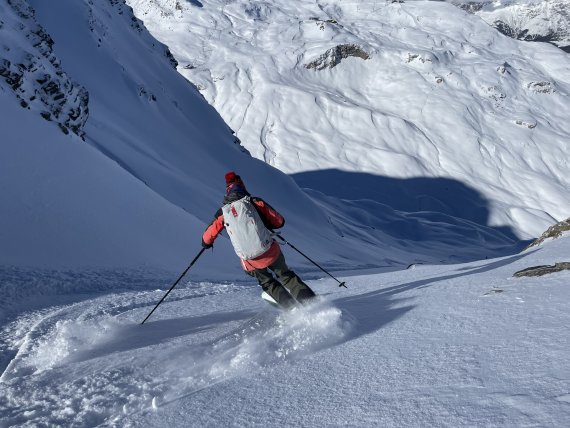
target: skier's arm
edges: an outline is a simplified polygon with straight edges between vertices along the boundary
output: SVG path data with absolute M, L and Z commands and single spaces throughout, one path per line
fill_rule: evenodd
M 224 222 L 222 210 L 220 209 L 216 214 L 213 220 L 206 229 L 202 237 L 202 246 L 206 248 L 210 248 L 213 244 L 215 240 L 224 228 Z
M 266 202 L 260 198 L 252 198 L 252 202 L 253 202 L 263 221 L 265 226 L 269 229 L 277 229 L 283 227 L 285 223 L 284 217 Z

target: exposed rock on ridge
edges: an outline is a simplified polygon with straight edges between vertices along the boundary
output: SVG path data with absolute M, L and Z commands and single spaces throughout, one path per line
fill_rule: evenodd
M 0 23 L 0 85 L 5 86 L 14 93 L 23 108 L 38 112 L 44 119 L 55 122 L 64 133 L 72 132 L 82 137 L 84 133 L 83 129 L 89 113 L 88 106 L 89 96 L 86 89 L 72 80 L 63 70 L 60 62 L 53 52 L 53 40 L 35 20 L 33 9 L 23 0 L 10 0 L 0 7 L 2 19 Z
M 326 51 L 325 53 L 313 61 L 304 66 L 308 69 L 322 70 L 328 68 L 332 69 L 340 63 L 342 59 L 345 59 L 351 57 L 357 57 L 365 60 L 369 59 L 370 55 L 357 45 L 349 44 L 342 45 L 339 45 Z
M 567 219 L 556 224 L 547 229 L 542 235 L 529 246 L 529 248 L 533 246 L 539 245 L 547 239 L 555 239 L 561 236 L 563 232 L 567 232 L 570 231 L 570 218 Z

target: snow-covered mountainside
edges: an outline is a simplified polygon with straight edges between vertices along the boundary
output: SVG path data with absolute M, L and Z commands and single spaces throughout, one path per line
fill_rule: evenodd
M 497 0 L 493 1 L 485 0 L 474 1 L 470 0 L 450 0 L 455 4 L 477 15 L 506 35 L 522 40 L 531 41 L 549 42 L 570 53 L 570 3 L 566 0 Z
M 568 110 L 568 63 L 556 48 L 538 43 L 531 47 L 499 35 L 475 17 L 443 3 L 396 4 L 296 1 L 286 3 L 190 0 L 141 2 L 156 33 L 171 37 L 180 65 L 166 46 L 152 36 L 124 0 L 8 0 L 0 3 L 0 427 L 404 426 L 567 426 L 570 418 L 567 359 L 570 352 L 570 238 L 567 220 L 550 229 L 535 245 L 520 253 L 520 236 L 539 235 L 535 228 L 568 216 L 567 132 L 562 122 Z M 282 312 L 260 300 L 260 287 L 242 272 L 227 239 L 219 238 L 144 325 L 140 324 L 200 248 L 201 234 L 222 200 L 225 173 L 232 168 L 242 175 L 250 192 L 264 197 L 287 218 L 284 236 L 348 284 L 341 288 L 286 245 L 283 250 L 289 263 L 320 296 L 313 303 Z M 561 270 L 542 277 L 512 277 L 517 272 L 538 274 Z M 222 110 L 225 120 L 206 100 Z M 176 29 L 187 24 L 184 37 Z M 228 124 L 237 130 L 245 149 Z
M 36 21 L 33 11 L 25 1 L 15 0 L 0 3 L 0 117 L 2 122 L 0 152 L 0 198 L 2 205 L 0 212 L 0 261 L 2 297 L 7 297 L 11 275 L 5 275 L 10 266 L 50 268 L 54 269 L 93 266 L 140 268 L 148 264 L 156 268 L 167 268 L 182 262 L 188 247 L 179 237 L 181 229 L 199 229 L 199 222 L 168 202 L 144 185 L 114 161 L 80 139 L 90 139 L 84 130 L 91 106 L 96 108 L 89 120 L 102 116 L 95 103 L 98 97 L 93 87 L 88 89 L 76 80 L 80 76 L 70 73 L 54 50 L 54 40 Z M 2 306 L 14 304 L 7 299 L 2 299 Z M 98 88 L 103 89 L 108 82 L 101 82 Z M 29 280 L 19 285 L 25 289 Z M 83 32 L 90 32 L 87 24 Z M 89 91 L 96 96 L 89 99 Z M 112 109 L 107 114 L 112 119 Z
M 287 217 L 286 237 L 329 266 L 341 268 L 360 266 L 406 266 L 413 261 L 470 260 L 514 251 L 519 245 L 509 229 L 496 227 L 441 208 L 419 187 L 403 180 L 388 178 L 384 186 L 395 189 L 394 198 L 425 201 L 423 213 L 371 199 L 357 204 L 302 191 L 290 177 L 248 154 L 213 107 L 209 106 L 197 89 L 175 70 L 176 63 L 165 46 L 152 37 L 124 2 L 116 0 L 99 2 L 67 0 L 54 3 L 37 0 L 15 0 L 1 4 L 0 47 L 0 112 L 2 119 L 2 140 L 0 162 L 0 199 L 5 207 L 0 213 L 0 267 L 13 267 L 134 269 L 180 271 L 200 247 L 200 235 L 220 203 L 224 189 L 223 174 L 233 168 L 244 177 L 250 191 L 264 197 Z M 227 239 L 220 239 L 212 252 L 196 267 L 195 276 L 208 279 L 241 275 Z M 424 180 L 420 184 L 442 190 L 449 185 L 460 199 L 477 205 L 477 217 L 487 217 L 487 203 L 476 191 L 454 180 Z M 372 180 L 371 191 L 386 178 L 365 174 L 344 179 L 344 184 L 359 185 L 362 180 Z M 9 274 L 13 287 L 26 287 L 28 274 L 17 270 Z M 303 259 L 292 257 L 297 266 L 309 264 Z
M 552 45 L 523 43 L 504 36 L 477 17 L 446 2 L 314 1 L 227 1 L 127 0 L 154 35 L 170 47 L 179 64 L 178 70 L 198 87 L 207 100 L 215 106 L 252 155 L 291 174 L 302 187 L 312 189 L 312 196 L 329 206 L 329 197 L 347 199 L 356 206 L 363 198 L 403 212 L 436 211 L 482 224 L 513 227 L 515 235 L 527 238 L 538 234 L 554 221 L 566 218 L 570 209 L 570 179 L 567 149 L 570 133 L 566 124 L 570 103 L 570 57 Z M 362 223 L 374 227 L 383 220 L 370 208 Z

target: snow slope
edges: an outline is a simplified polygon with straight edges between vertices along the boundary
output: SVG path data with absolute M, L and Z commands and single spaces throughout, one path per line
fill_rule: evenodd
M 532 279 L 512 279 L 514 271 L 533 265 L 563 261 L 570 252 L 569 235 L 519 254 L 493 259 L 497 255 L 512 254 L 519 244 L 507 222 L 496 222 L 496 203 L 463 177 L 429 176 L 403 175 L 333 168 L 331 152 L 312 153 L 320 171 L 306 171 L 293 179 L 244 152 L 220 116 L 176 70 L 166 47 L 153 39 L 122 1 L 61 0 L 56 2 L 13 0 L 0 3 L 0 201 L 0 426 L 319 426 L 328 425 L 565 426 L 570 422 L 568 272 Z M 139 325 L 197 250 L 200 234 L 221 200 L 223 174 L 230 168 L 242 173 L 251 191 L 265 196 L 288 217 L 285 235 L 348 282 L 348 290 L 307 270 L 307 264 L 285 246 L 286 257 L 323 298 L 313 305 L 284 313 L 263 305 L 259 287 L 243 275 L 225 239 L 207 254 L 144 326 Z M 551 146 L 537 157 L 535 152 L 512 153 L 513 170 L 542 161 L 547 167 L 533 175 L 533 191 L 542 192 L 546 202 L 558 194 L 565 160 L 555 137 Z M 546 62 L 553 50 L 532 50 L 553 73 L 563 74 L 567 63 Z M 541 94 L 565 109 L 563 80 L 555 80 L 555 93 Z M 279 11 L 270 3 L 251 3 L 253 17 Z M 399 116 L 379 115 L 375 120 L 393 122 L 394 139 L 402 129 Z M 310 21 L 308 27 L 319 35 L 334 23 Z M 212 4 L 193 0 L 180 6 L 207 10 Z M 463 264 L 432 264 L 485 257 L 490 259 Z M 537 104 L 555 124 L 548 102 Z M 335 79 L 331 70 L 306 70 Z M 304 119 L 314 126 L 320 118 L 309 114 Z M 407 162 L 391 161 L 385 167 L 404 167 Z M 505 190 L 505 204 L 518 193 Z M 289 6 L 305 5 L 312 12 L 314 3 L 300 2 Z M 543 212 L 532 212 L 533 219 L 547 218 Z M 550 133 L 565 135 L 554 123 Z M 396 271 L 413 261 L 424 263 Z M 411 10 L 400 5 L 400 18 Z M 322 59 L 334 61 L 336 50 Z M 558 199 L 561 211 L 566 206 L 564 197 Z M 312 188 L 303 192 L 296 183 Z
M 9 94 L 0 93 L 0 112 L 6 123 L 17 123 L 18 127 L 3 128 L 3 139 L 11 143 L 0 145 L 2 196 L 1 260 L 4 265 L 33 265 L 41 260 L 40 267 L 49 268 L 100 266 L 130 268 L 151 264 L 156 267 L 165 268 L 184 261 L 184 255 L 190 249 L 179 237 L 180 230 L 200 230 L 202 223 L 166 201 L 109 159 L 73 135 L 65 136 L 51 123 L 38 119 L 21 108 L 10 108 L 14 101 Z M 158 246 L 165 251 L 159 256 L 153 246 Z M 123 229 L 126 224 L 130 226 L 127 230 Z
M 549 42 L 568 52 L 570 51 L 570 6 L 566 0 L 508 0 L 492 1 L 484 0 L 476 1 L 461 0 L 453 2 L 478 15 L 488 23 L 509 36 L 523 40 Z
M 164 45 L 154 39 L 123 1 L 94 2 L 69 0 L 56 2 L 16 0 L 2 4 L 0 103 L 3 130 L 0 163 L 2 182 L 0 197 L 5 207 L 0 213 L 0 267 L 4 281 L 1 289 L 27 289 L 12 297 L 22 298 L 36 292 L 28 280 L 35 273 L 44 280 L 42 293 L 72 290 L 46 278 L 66 276 L 59 271 L 71 270 L 78 280 L 77 291 L 89 288 L 81 278 L 82 270 L 138 270 L 137 275 L 159 276 L 168 283 L 199 250 L 201 233 L 218 207 L 224 191 L 223 174 L 233 168 L 243 176 L 251 192 L 265 197 L 287 217 L 286 237 L 329 267 L 382 266 L 406 266 L 413 261 L 467 260 L 512 252 L 520 245 L 510 231 L 438 211 L 439 205 L 426 206 L 430 212 L 407 214 L 404 209 L 372 201 L 354 206 L 335 199 L 326 203 L 321 195 L 304 193 L 291 178 L 246 153 L 216 111 L 208 105 L 198 91 L 174 69 L 175 62 Z M 226 238 L 217 241 L 215 252 L 206 254 L 193 271 L 194 279 L 227 279 L 242 275 Z M 486 200 L 456 182 L 467 199 L 474 199 L 485 214 Z M 306 270 L 307 262 L 293 253 L 291 262 Z M 13 301 L 0 303 L 3 308 L 11 307 Z
M 410 1 L 405 3 L 377 1 L 223 1 L 129 0 L 135 11 L 157 38 L 169 46 L 179 62 L 178 70 L 198 87 L 203 95 L 218 110 L 253 155 L 293 175 L 300 185 L 338 198 L 335 189 L 321 187 L 323 182 L 330 182 L 328 170 L 347 172 L 345 179 L 360 185 L 353 173 L 380 177 L 391 187 L 407 189 L 401 182 L 418 178 L 455 180 L 478 193 L 487 203 L 488 216 L 466 218 L 480 224 L 511 227 L 517 236 L 527 238 L 537 235 L 555 220 L 566 218 L 570 209 L 567 146 L 570 136 L 565 122 L 570 106 L 570 59 L 564 52 L 545 44 L 524 43 L 505 37 L 477 17 L 444 2 Z M 422 211 L 426 200 L 432 201 L 439 211 L 456 216 L 466 204 L 456 194 L 437 184 L 428 186 L 423 198 L 413 199 L 414 211 Z M 376 201 L 399 210 L 398 201 L 380 191 Z M 465 211 L 475 212 L 481 207 L 470 203 Z
M 144 326 L 138 324 L 165 290 L 131 291 L 89 296 L 40 311 L 31 310 L 1 328 L 5 368 L 0 379 L 0 425 L 13 426 L 275 426 L 566 426 L 570 420 L 570 375 L 566 359 L 570 350 L 569 271 L 538 278 L 513 279 L 511 274 L 525 267 L 565 260 L 570 251 L 569 234 L 518 255 L 460 265 L 418 266 L 409 270 L 344 277 L 349 289 L 340 289 L 329 278 L 309 282 L 324 298 L 318 304 L 284 313 L 264 305 L 257 286 L 234 283 L 189 283 L 177 289 Z

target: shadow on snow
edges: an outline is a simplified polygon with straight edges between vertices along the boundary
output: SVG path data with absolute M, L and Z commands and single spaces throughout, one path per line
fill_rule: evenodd
M 355 329 L 347 336 L 345 341 L 349 341 L 374 332 L 400 317 L 415 307 L 414 305 L 394 308 L 409 299 L 394 297 L 400 293 L 415 289 L 430 287 L 440 282 L 462 277 L 479 274 L 511 264 L 532 253 L 525 253 L 512 256 L 502 260 L 494 261 L 468 271 L 469 267 L 462 269 L 457 273 L 431 278 L 423 279 L 379 289 L 365 294 L 336 299 L 333 301 L 334 305 L 350 315 L 355 323 Z
M 439 245 L 448 248 L 452 247 L 457 254 L 465 254 L 459 260 L 474 260 L 474 249 L 479 248 L 479 258 L 504 256 L 520 251 L 527 243 L 521 241 L 509 226 L 493 226 L 489 225 L 490 211 L 488 200 L 476 190 L 461 182 L 450 178 L 441 178 L 420 177 L 404 179 L 392 178 L 365 173 L 351 172 L 330 169 L 295 174 L 291 175 L 297 184 L 313 197 L 332 207 L 332 211 L 344 213 L 344 220 L 348 219 L 372 236 L 379 231 L 399 241 L 409 241 L 435 248 Z M 340 220 L 338 227 L 341 234 L 343 226 Z

